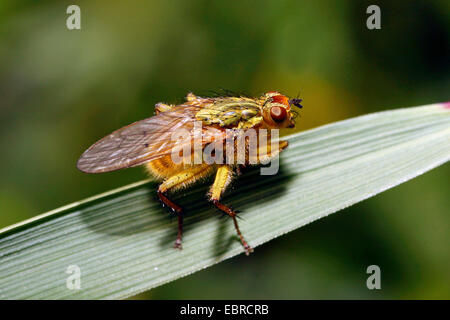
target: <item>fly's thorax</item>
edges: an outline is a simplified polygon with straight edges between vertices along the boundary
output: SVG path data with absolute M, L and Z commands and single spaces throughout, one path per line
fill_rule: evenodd
M 254 126 L 262 121 L 261 110 L 261 106 L 258 100 L 244 97 L 228 97 L 224 98 L 217 98 L 212 103 L 205 105 L 202 109 L 197 112 L 195 116 L 197 120 L 202 121 L 203 124 L 210 125 L 216 124 L 222 127 L 249 128 Z

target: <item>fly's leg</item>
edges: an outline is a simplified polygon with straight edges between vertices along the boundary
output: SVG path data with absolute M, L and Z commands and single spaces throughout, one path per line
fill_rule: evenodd
M 173 212 L 173 213 L 180 214 L 184 211 L 183 210 L 180 206 L 176 204 L 171 200 L 167 197 L 165 193 L 159 190 L 158 189 L 157 193 L 159 200 Z
M 278 148 L 276 150 L 272 150 L 271 147 L 271 142 L 270 139 L 267 143 L 260 146 L 257 149 L 256 157 L 250 154 L 249 157 L 249 162 L 257 164 L 264 163 L 268 162 L 280 154 L 283 150 L 287 148 L 288 144 L 288 141 L 280 140 L 278 144 Z
M 236 174 L 237 176 L 241 176 L 247 168 L 248 167 L 244 164 L 238 164 L 235 169 Z
M 237 233 L 245 250 L 246 255 L 249 255 L 253 250 L 244 238 L 239 228 L 236 215 L 236 211 L 227 206 L 223 204 L 219 201 L 221 196 L 228 186 L 232 180 L 233 176 L 233 170 L 230 166 L 226 165 L 221 165 L 218 169 L 216 175 L 215 180 L 210 190 L 210 198 L 213 204 L 220 210 L 225 213 L 232 218 Z
M 178 231 L 177 238 L 174 244 L 174 248 L 181 249 L 182 249 L 182 243 L 183 221 L 183 211 L 182 207 L 176 204 L 165 195 L 162 191 L 158 190 L 157 193 L 158 197 L 163 204 L 164 205 L 168 207 L 173 213 L 177 214 L 178 218 Z
M 155 113 L 157 114 L 171 110 L 175 105 L 171 105 L 160 102 L 155 105 Z M 186 101 L 189 102 L 191 102 L 199 98 L 192 93 L 188 93 L 186 97 Z
M 173 213 L 177 214 L 178 218 L 178 233 L 177 238 L 174 244 L 174 248 L 182 249 L 183 218 L 183 211 L 182 207 L 178 205 L 168 198 L 167 195 L 168 192 L 177 190 L 187 186 L 188 185 L 193 183 L 199 179 L 209 174 L 212 170 L 211 166 L 204 164 L 195 166 L 184 170 L 172 176 L 167 179 L 160 185 L 158 189 L 157 194 L 162 203 L 169 208 Z
M 236 212 L 234 210 L 227 206 L 219 202 L 219 200 L 213 199 L 212 201 L 215 206 L 220 210 L 224 212 L 230 216 L 233 220 L 234 225 L 237 233 L 243 246 L 245 250 L 245 254 L 248 255 L 252 252 L 253 252 L 253 248 L 247 243 L 240 230 L 239 227 L 236 216 Z
M 189 102 L 191 102 L 199 98 L 194 94 L 191 92 L 187 94 L 186 99 Z
M 155 113 L 158 114 L 162 112 L 165 112 L 171 110 L 174 106 L 175 105 L 170 105 L 163 103 L 157 103 L 155 106 Z

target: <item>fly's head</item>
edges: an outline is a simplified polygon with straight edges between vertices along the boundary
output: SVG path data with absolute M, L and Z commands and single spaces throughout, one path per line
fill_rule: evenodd
M 265 94 L 261 97 L 262 105 L 262 112 L 264 121 L 269 128 L 294 128 L 295 126 L 294 118 L 295 118 L 297 114 L 291 107 L 294 106 L 298 108 L 303 107 L 300 105 L 301 99 L 290 99 L 286 96 L 275 91 L 272 91 Z

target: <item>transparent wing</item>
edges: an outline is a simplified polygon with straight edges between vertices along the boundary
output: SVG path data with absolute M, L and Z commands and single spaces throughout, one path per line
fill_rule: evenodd
M 96 173 L 107 172 L 139 165 L 149 161 L 157 159 L 170 154 L 175 146 L 180 147 L 180 143 L 193 143 L 196 139 L 203 146 L 211 142 L 225 139 L 225 132 L 222 128 L 206 127 L 202 127 L 201 134 L 194 134 L 195 115 L 202 107 L 200 103 L 196 105 L 183 105 L 175 107 L 169 111 L 163 112 L 153 117 L 136 122 L 120 129 L 101 139 L 84 152 L 79 159 L 77 165 L 78 169 L 84 172 L 91 173 Z M 178 130 L 189 133 L 191 139 L 176 140 L 172 139 L 173 133 Z

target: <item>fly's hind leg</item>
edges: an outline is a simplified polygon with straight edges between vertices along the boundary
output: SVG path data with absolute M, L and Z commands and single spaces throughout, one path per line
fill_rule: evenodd
M 171 105 L 163 103 L 157 103 L 155 106 L 155 113 L 158 114 L 162 112 L 165 112 L 171 110 L 174 106 L 175 105 Z
M 175 105 L 166 104 L 161 102 L 155 105 L 155 113 L 157 114 L 171 110 Z M 192 93 L 188 93 L 186 97 L 186 101 L 189 102 L 191 102 L 199 98 Z
M 237 233 L 245 250 L 246 255 L 249 255 L 253 250 L 248 244 L 244 238 L 239 228 L 236 216 L 237 212 L 225 205 L 220 202 L 221 196 L 228 186 L 232 180 L 233 176 L 233 170 L 230 166 L 226 165 L 221 165 L 218 169 L 216 175 L 215 180 L 210 190 L 210 199 L 215 206 L 220 210 L 225 213 L 232 218 Z
M 195 166 L 184 170 L 168 178 L 160 185 L 158 189 L 157 194 L 161 202 L 166 206 L 171 209 L 173 213 L 177 214 L 178 218 L 178 233 L 177 238 L 174 245 L 175 248 L 182 249 L 183 218 L 183 211 L 182 207 L 178 205 L 171 200 L 167 196 L 168 191 L 174 191 L 185 187 L 188 185 L 193 183 L 199 179 L 209 174 L 212 170 L 211 166 L 204 164 L 201 165 Z

